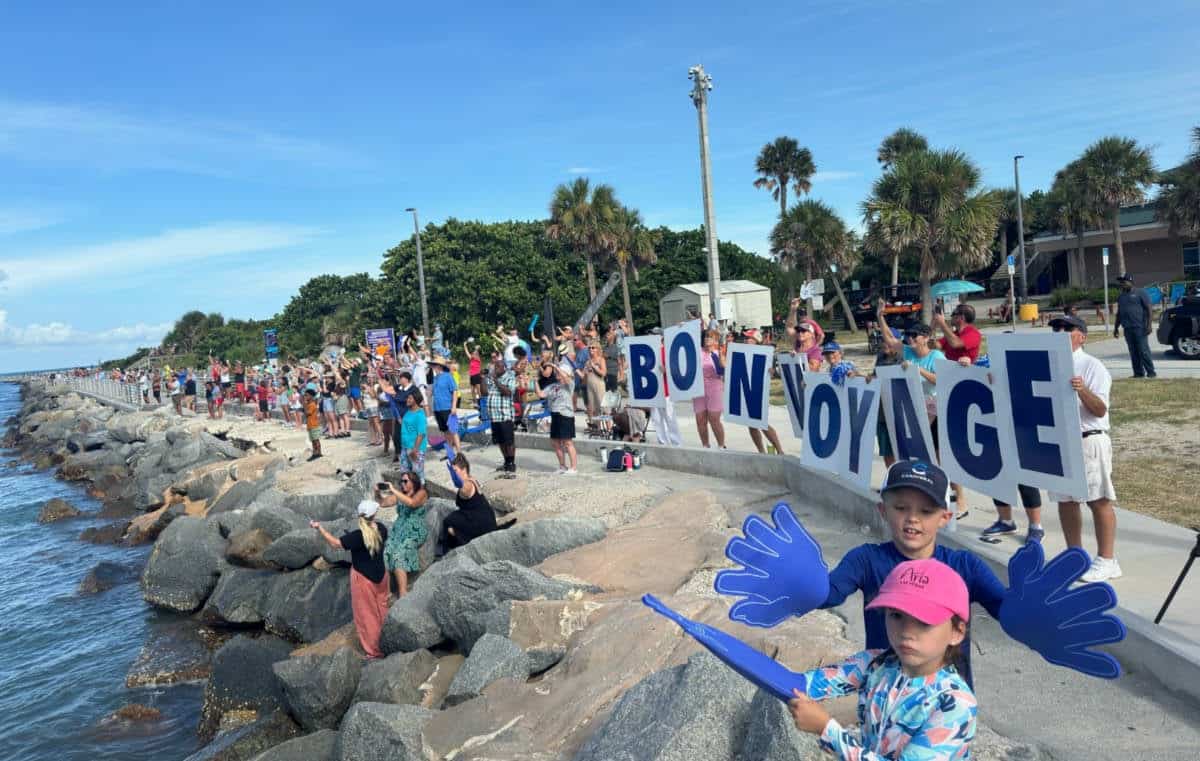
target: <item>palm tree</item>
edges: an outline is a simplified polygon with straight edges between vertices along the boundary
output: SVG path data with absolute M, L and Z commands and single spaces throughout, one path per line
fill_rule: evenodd
M 852 332 L 856 332 L 857 328 L 840 284 L 841 273 L 849 272 L 855 264 L 853 242 L 844 223 L 831 207 L 817 200 L 807 199 L 796 204 L 785 213 L 770 234 L 771 250 L 781 263 L 787 262 L 791 265 L 802 264 L 807 279 L 811 280 L 815 271 L 826 271 L 831 263 L 838 268 L 833 279 L 840 303 L 848 316 Z
M 566 242 L 585 262 L 589 298 L 594 300 L 596 293 L 594 260 L 613 250 L 619 205 L 612 187 L 604 184 L 591 186 L 587 178 L 579 177 L 569 184 L 561 184 L 555 189 L 550 205 L 550 220 L 545 231 L 550 239 Z
M 1160 180 L 1163 187 L 1159 197 L 1159 219 L 1168 222 L 1174 234 L 1193 234 L 1200 233 L 1200 125 L 1192 130 L 1193 150 L 1183 165 L 1163 174 Z
M 619 211 L 613 258 L 618 266 L 621 277 L 625 315 L 630 331 L 634 331 L 634 322 L 631 307 L 628 284 L 628 270 L 632 268 L 636 279 L 638 275 L 637 264 L 653 264 L 657 259 L 655 248 L 658 242 L 657 235 L 645 227 L 640 212 L 633 208 L 623 207 Z
M 970 270 L 988 261 L 1001 204 L 996 192 L 980 190 L 980 171 L 965 154 L 954 150 L 939 151 L 913 151 L 901 154 L 873 187 L 871 196 L 863 203 L 864 220 L 869 230 L 876 226 L 876 234 L 892 251 L 901 251 L 911 246 L 919 253 L 919 279 L 923 306 L 922 319 L 927 324 L 931 322 L 933 306 L 931 293 L 932 279 L 937 273 Z
M 877 160 L 884 171 L 889 170 L 900 155 L 913 151 L 926 151 L 930 148 L 925 137 L 911 128 L 903 127 L 898 129 L 882 141 L 877 151 Z
M 929 149 L 928 142 L 924 136 L 910 128 L 903 127 L 898 129 L 883 140 L 877 150 L 877 161 L 885 172 L 890 170 L 901 155 L 912 152 L 923 152 Z M 904 252 L 899 249 L 891 250 L 892 268 L 891 285 L 898 285 L 899 275 L 899 264 L 901 256 Z M 868 240 L 877 245 L 882 242 L 879 235 L 868 230 Z M 877 246 L 877 248 L 886 248 L 886 246 Z
M 1100 139 L 1090 146 L 1081 157 L 1090 192 L 1105 204 L 1110 215 L 1118 270 L 1121 275 L 1127 273 L 1120 228 L 1120 210 L 1122 206 L 1142 203 L 1145 199 L 1147 186 L 1154 181 L 1157 175 L 1150 149 L 1138 145 L 1135 139 L 1112 136 Z
M 755 188 L 767 188 L 779 203 L 781 217 L 786 213 L 788 187 L 790 184 L 797 195 L 809 193 L 811 189 L 811 178 L 816 170 L 812 155 L 809 149 L 799 145 L 797 140 L 782 135 L 763 147 L 756 160 L 756 170 L 760 177 L 753 182 Z
M 1076 234 L 1075 265 L 1073 269 L 1076 274 L 1073 285 L 1086 285 L 1086 261 L 1084 253 L 1084 231 L 1102 225 L 1104 210 L 1102 204 L 1090 194 L 1085 168 L 1080 160 L 1076 160 L 1057 172 L 1049 196 L 1051 215 L 1056 229 L 1062 234 Z

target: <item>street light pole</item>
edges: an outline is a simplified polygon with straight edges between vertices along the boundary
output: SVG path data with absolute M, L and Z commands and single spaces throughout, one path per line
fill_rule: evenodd
M 1028 298 L 1027 270 L 1024 241 L 1023 214 L 1021 190 L 1020 190 L 1018 161 L 1025 156 L 1017 154 L 1014 158 L 1014 167 L 1015 189 L 1017 200 L 1019 261 L 1021 276 L 1021 295 L 1022 299 Z M 1005 256 L 1009 255 L 1005 251 Z
M 700 64 L 689 68 L 688 77 L 695 83 L 690 94 L 698 113 L 702 189 L 704 218 L 707 243 L 708 280 L 711 311 L 717 321 L 723 320 L 720 298 L 720 273 L 719 254 L 712 200 L 707 113 L 707 94 L 712 88 L 712 80 Z
M 413 216 L 417 258 L 419 289 L 422 316 L 423 334 L 427 339 L 430 335 L 429 322 L 421 242 L 417 210 L 414 206 L 405 209 L 405 211 L 411 212 Z

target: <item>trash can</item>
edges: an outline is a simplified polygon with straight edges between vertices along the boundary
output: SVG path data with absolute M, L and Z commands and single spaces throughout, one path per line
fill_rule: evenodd
M 1021 305 L 1019 308 L 1018 316 L 1021 321 L 1025 321 L 1032 322 L 1037 320 L 1039 311 L 1037 303 L 1027 303 Z

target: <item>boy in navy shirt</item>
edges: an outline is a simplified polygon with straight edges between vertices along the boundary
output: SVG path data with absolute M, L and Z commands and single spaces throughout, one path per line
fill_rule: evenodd
M 895 463 L 888 471 L 881 489 L 880 515 L 889 526 L 892 538 L 889 542 L 862 545 L 848 552 L 829 574 L 830 592 L 822 608 L 830 608 L 840 604 L 856 591 L 862 590 L 867 649 L 887 649 L 889 645 L 883 611 L 864 609 L 875 597 L 891 570 L 901 563 L 910 560 L 933 558 L 951 567 L 962 577 L 967 586 L 971 602 L 980 604 L 996 619 L 1007 590 L 983 560 L 970 552 L 937 546 L 937 532 L 952 519 L 946 498 L 949 480 L 937 465 L 909 460 Z M 962 642 L 963 677 L 971 684 L 969 637 Z

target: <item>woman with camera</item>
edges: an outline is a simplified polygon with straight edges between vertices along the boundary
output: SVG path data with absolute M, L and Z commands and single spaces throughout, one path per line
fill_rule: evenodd
M 376 486 L 376 500 L 384 507 L 396 507 L 397 514 L 384 549 L 384 559 L 387 567 L 394 575 L 399 597 L 406 596 L 408 589 L 408 574 L 420 571 L 419 550 L 428 538 L 428 531 L 425 520 L 428 495 L 419 475 L 413 472 L 405 472 L 399 478 L 399 489 L 388 481 L 381 481 Z

